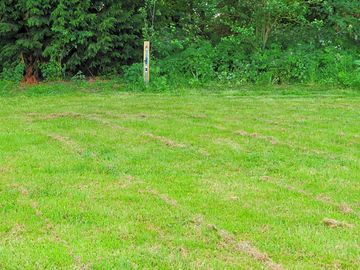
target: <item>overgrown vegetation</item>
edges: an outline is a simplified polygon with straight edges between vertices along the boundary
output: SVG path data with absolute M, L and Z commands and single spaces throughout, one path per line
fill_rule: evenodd
M 360 87 L 360 73 L 357 66 L 360 59 L 360 2 L 356 0 L 313 0 L 309 1 L 297 0 L 204 0 L 200 1 L 190 0 L 103 1 L 27 0 L 3 0 L 0 4 L 0 68 L 3 79 L 18 81 L 24 72 L 26 81 L 31 82 L 39 79 L 52 80 L 71 78 L 78 74 L 91 77 L 96 76 L 122 75 L 131 87 L 143 87 L 141 80 L 141 46 L 144 39 L 151 41 L 154 61 L 152 61 L 152 86 L 158 89 L 166 88 L 170 85 L 197 85 L 210 82 L 254 83 L 267 84 L 300 83 L 324 83 Z

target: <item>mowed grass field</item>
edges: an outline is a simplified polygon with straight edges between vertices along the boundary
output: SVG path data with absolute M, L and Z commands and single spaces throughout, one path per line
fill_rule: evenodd
M 263 95 L 251 94 L 243 95 L 241 87 L 230 92 L 191 94 L 162 94 L 111 92 L 48 94 L 32 96 L 18 95 L 0 97 L 0 269 L 360 269 L 360 94 L 344 95 L 342 91 L 333 91 L 329 94 L 285 95 L 270 93 Z

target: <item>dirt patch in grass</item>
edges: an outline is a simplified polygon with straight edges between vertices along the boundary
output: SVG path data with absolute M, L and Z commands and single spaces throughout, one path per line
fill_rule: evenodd
M 240 198 L 238 196 L 231 194 L 229 195 L 225 198 L 225 199 L 229 201 L 236 201 Z
M 100 112 L 98 113 L 105 116 L 109 116 L 113 118 L 127 120 L 132 120 L 147 119 L 151 116 L 145 113 L 127 114 L 122 113 L 120 114 L 114 112 L 108 111 L 104 112 Z
M 178 249 L 179 254 L 184 258 L 187 258 L 188 257 L 190 252 L 189 251 L 188 249 L 182 246 Z
M 265 253 L 260 251 L 251 244 L 251 243 L 247 241 L 243 241 L 236 244 L 236 249 L 247 254 L 257 261 L 262 263 L 266 265 L 269 269 L 276 270 L 280 270 L 284 269 L 282 266 L 276 263 Z
M 148 188 L 143 192 L 148 193 L 157 197 L 170 206 L 174 207 L 178 207 L 178 205 L 177 201 L 169 197 L 168 195 L 164 194 L 163 194 L 152 188 Z
M 122 126 L 115 124 L 112 122 L 106 119 L 102 118 L 95 114 L 90 114 L 92 115 L 84 115 L 82 116 L 84 119 L 94 121 L 106 126 L 107 126 L 113 129 L 118 129 L 126 131 L 131 131 L 131 129 L 126 128 Z
M 37 202 L 32 200 L 31 199 L 30 204 L 31 208 L 35 211 L 35 215 L 39 217 L 43 216 L 43 214 L 40 210 Z M 53 227 L 48 225 L 49 221 L 47 219 L 43 219 L 46 221 L 47 225 L 47 227 Z
M 85 149 L 80 146 L 73 140 L 68 137 L 63 136 L 58 134 L 54 134 L 54 133 L 52 134 L 47 134 L 47 136 L 56 141 L 60 143 L 67 148 L 77 153 L 78 154 L 83 154 L 85 151 Z
M 198 119 L 206 119 L 209 117 L 205 114 L 200 113 L 198 114 L 191 114 L 187 115 L 191 118 Z
M 10 168 L 2 166 L 0 166 L 0 174 L 10 173 L 8 172 L 10 172 Z
M 25 225 L 21 224 L 15 224 L 10 230 L 7 234 L 8 235 L 12 238 L 19 238 L 26 230 Z
M 164 239 L 166 234 L 160 227 L 152 223 L 150 223 L 146 225 L 147 230 L 148 230 L 157 234 L 159 237 Z
M 354 228 L 355 226 L 346 222 L 340 221 L 334 220 L 336 219 L 325 218 L 324 220 L 323 218 L 323 223 L 327 226 L 331 228 Z
M 27 116 L 33 119 L 40 120 L 52 120 L 62 118 L 81 118 L 82 116 L 82 114 L 74 112 L 60 112 L 56 113 L 52 113 L 43 115 L 44 114 L 35 113 L 31 113 L 27 114 Z
M 235 134 L 238 135 L 245 137 L 255 138 L 263 140 L 269 142 L 274 145 L 278 144 L 279 143 L 278 139 L 275 138 L 271 136 L 267 136 L 257 133 L 249 133 L 243 130 L 239 130 L 241 131 L 236 131 Z
M 241 187 L 241 183 L 239 182 L 223 182 L 216 178 L 203 178 L 201 182 L 203 188 L 203 192 L 210 192 L 215 194 L 220 200 L 220 198 L 227 201 L 237 201 L 239 198 L 235 192 L 234 191 Z M 223 174 L 225 177 L 229 176 L 229 178 L 232 174 L 229 169 L 228 171 L 224 171 Z
M 241 145 L 234 141 L 230 139 L 226 138 L 216 138 L 214 142 L 219 145 L 225 145 L 232 149 L 232 150 L 237 151 L 242 151 L 243 149 L 243 147 Z
M 283 268 L 282 266 L 274 262 L 267 254 L 263 252 L 258 249 L 248 241 L 238 241 L 233 234 L 223 229 L 218 228 L 216 225 L 210 223 L 206 223 L 204 217 L 201 215 L 195 215 L 191 221 L 193 224 L 196 230 L 206 229 L 215 232 L 220 241 L 219 240 L 218 247 L 221 249 L 229 249 L 236 252 L 240 252 L 254 259 L 254 260 L 263 264 L 268 268 L 274 270 L 282 270 Z
M 142 193 L 150 194 L 160 199 L 168 205 L 174 207 L 178 207 L 178 205 L 177 201 L 166 194 L 164 194 L 160 192 L 154 188 L 147 186 L 149 187 L 143 187 L 145 188 L 139 190 L 141 194 Z M 137 177 L 131 176 L 130 175 L 126 177 L 126 183 L 124 184 L 131 184 L 135 185 L 136 184 L 141 185 L 145 185 L 145 181 L 135 178 Z
M 177 148 L 184 148 L 187 146 L 184 144 L 178 143 L 168 138 L 162 136 L 158 136 L 151 133 L 144 133 L 143 135 L 148 138 L 158 141 L 166 145 L 167 146 Z
M 206 150 L 201 148 L 195 149 L 197 148 L 193 149 L 198 152 L 200 154 L 205 157 L 209 157 L 212 155 Z
M 340 211 L 341 212 L 345 214 L 351 214 L 355 213 L 354 209 L 348 204 L 344 202 L 340 203 L 337 203 L 333 201 L 330 197 L 321 194 L 315 197 L 315 199 L 319 201 L 333 206 L 339 209 Z
M 216 225 L 204 222 L 204 218 L 199 218 L 199 216 L 196 216 L 194 222 L 195 226 L 204 226 L 216 233 L 220 240 L 219 245 L 218 243 L 219 248 L 228 249 L 243 253 L 252 258 L 256 261 L 262 263 L 268 268 L 274 270 L 280 270 L 284 269 L 282 266 L 274 262 L 269 256 L 269 255 L 263 252 L 258 249 L 248 241 L 238 241 L 235 236 L 226 230 L 218 228 Z
M 219 131 L 228 131 L 228 129 L 226 127 L 218 125 L 214 126 L 211 127 Z
M 68 117 L 69 118 L 78 118 L 82 117 L 82 115 L 78 113 L 70 112 L 65 112 L 61 113 L 54 113 L 47 115 L 45 115 L 43 119 L 48 120 L 62 118 Z

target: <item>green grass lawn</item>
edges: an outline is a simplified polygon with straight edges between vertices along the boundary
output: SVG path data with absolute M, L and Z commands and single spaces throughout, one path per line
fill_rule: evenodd
M 45 85 L 22 93 L 0 96 L 0 269 L 360 269 L 360 93 L 341 90 L 313 93 L 309 88 L 303 93 L 286 95 L 286 88 L 261 94 L 248 88 L 245 92 L 241 88 L 220 92 L 176 94 L 160 94 L 121 92 L 70 91 L 77 87 L 73 83 L 59 86 Z M 62 94 L 51 93 L 51 87 L 65 88 Z M 37 88 L 48 93 L 36 95 Z

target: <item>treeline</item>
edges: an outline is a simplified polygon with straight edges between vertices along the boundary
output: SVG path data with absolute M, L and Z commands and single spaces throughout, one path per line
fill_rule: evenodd
M 87 76 L 105 76 L 120 75 L 134 85 L 141 84 L 142 42 L 147 39 L 152 42 L 153 59 L 152 64 L 152 83 L 158 87 L 181 83 L 196 84 L 211 81 L 228 81 L 254 83 L 279 83 L 299 82 L 334 83 L 352 86 L 360 86 L 360 0 L 174 0 L 73 0 L 0 0 L 0 72 L 3 79 L 33 82 L 40 80 L 57 80 L 67 78 L 81 79 Z

